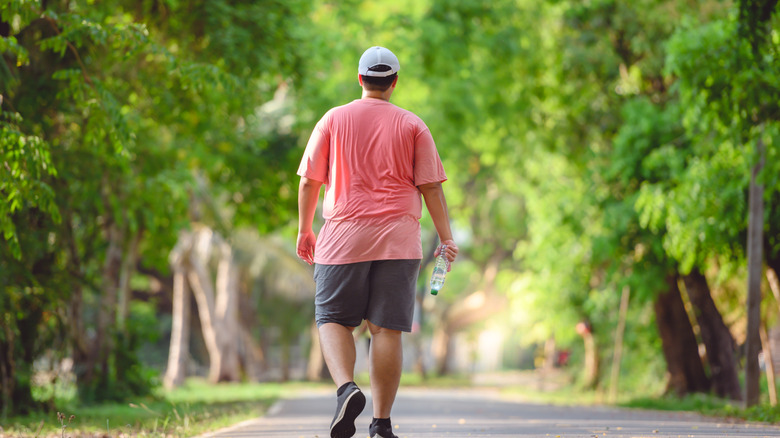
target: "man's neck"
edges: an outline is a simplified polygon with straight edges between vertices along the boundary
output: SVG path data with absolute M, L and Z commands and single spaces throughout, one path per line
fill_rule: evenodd
M 392 87 L 386 91 L 382 91 L 370 90 L 363 89 L 362 95 L 362 99 L 367 99 L 367 98 L 384 100 L 389 102 L 392 91 Z

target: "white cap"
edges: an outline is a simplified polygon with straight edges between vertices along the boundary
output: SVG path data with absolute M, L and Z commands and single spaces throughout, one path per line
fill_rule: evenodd
M 389 49 L 379 46 L 375 46 L 366 50 L 361 57 L 359 63 L 359 74 L 364 76 L 379 77 L 386 77 L 396 73 L 400 70 L 400 64 L 397 58 Z M 381 65 L 385 65 L 391 68 L 386 71 L 372 71 L 368 69 L 372 68 Z

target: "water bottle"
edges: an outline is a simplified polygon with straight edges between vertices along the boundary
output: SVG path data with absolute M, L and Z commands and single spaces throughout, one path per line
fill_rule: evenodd
M 440 253 L 436 259 L 430 282 L 431 290 L 431 295 L 436 295 L 443 285 L 449 264 L 449 262 L 445 255 L 446 245 L 441 245 Z

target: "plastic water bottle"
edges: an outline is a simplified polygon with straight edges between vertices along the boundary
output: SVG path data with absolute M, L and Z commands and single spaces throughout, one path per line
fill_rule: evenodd
M 445 255 L 446 245 L 442 245 L 440 251 L 439 255 L 436 259 L 430 282 L 431 290 L 431 295 L 437 295 L 439 290 L 442 288 L 449 264 L 449 262 Z

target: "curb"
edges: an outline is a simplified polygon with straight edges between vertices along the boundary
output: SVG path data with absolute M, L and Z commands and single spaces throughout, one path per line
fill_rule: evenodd
M 247 420 L 238 423 L 231 426 L 229 426 L 213 431 L 208 432 L 203 434 L 191 437 L 189 438 L 210 438 L 237 430 L 259 422 L 267 415 L 272 415 L 280 411 L 285 400 L 279 400 L 272 405 L 261 417 Z

